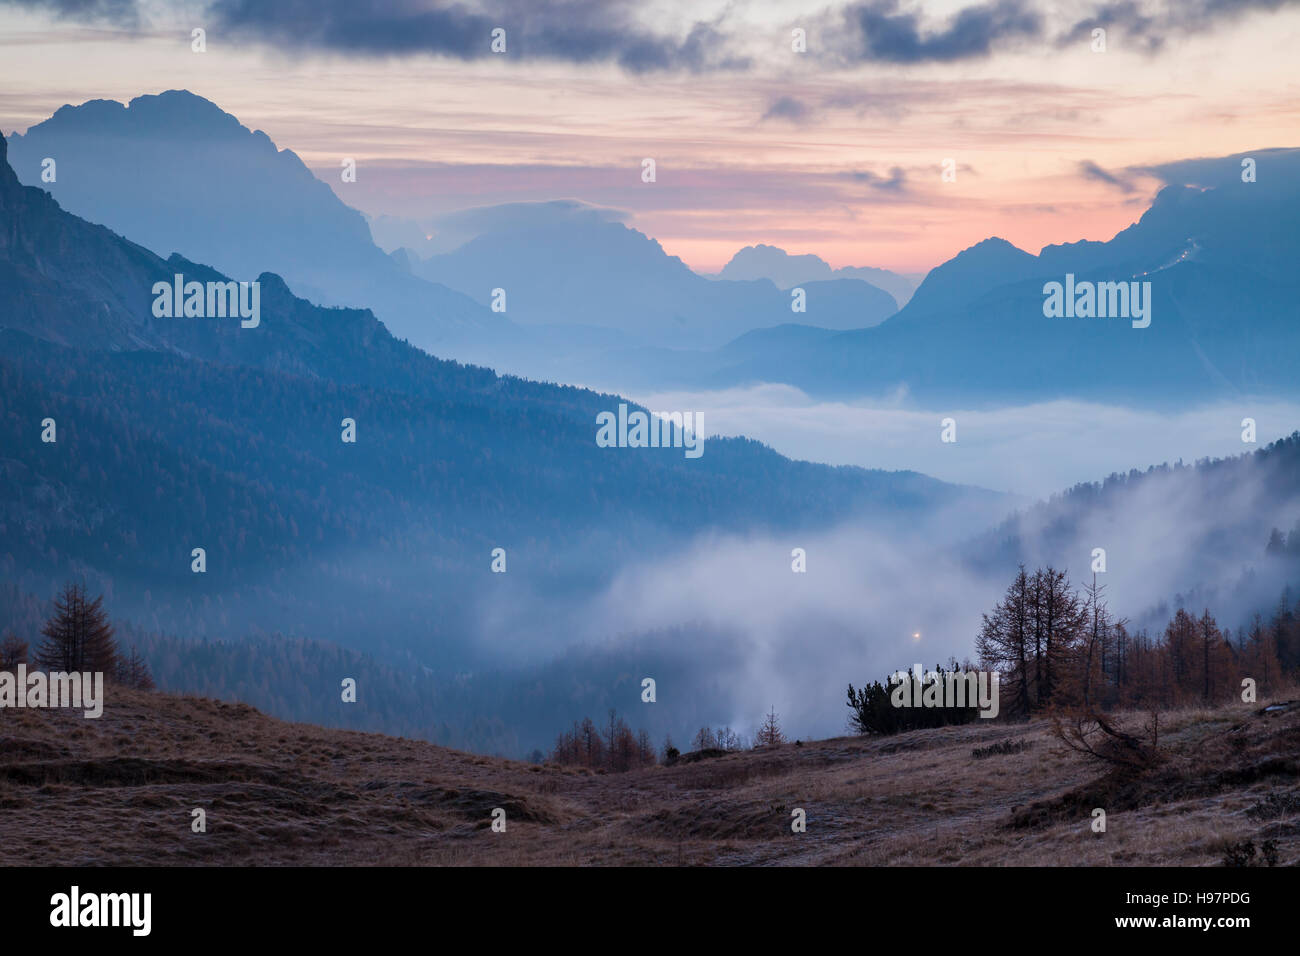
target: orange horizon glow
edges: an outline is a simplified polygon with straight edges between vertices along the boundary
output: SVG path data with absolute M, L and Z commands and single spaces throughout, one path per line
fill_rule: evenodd
M 831 67 L 761 47 L 749 72 L 630 76 L 607 64 L 449 62 L 426 54 L 372 61 L 212 42 L 208 54 L 194 55 L 184 34 L 96 31 L 9 9 L 0 14 L 0 37 L 10 81 L 0 99 L 0 128 L 22 131 L 66 104 L 189 88 L 296 154 L 347 203 L 370 215 L 406 217 L 427 234 L 439 217 L 466 207 L 572 198 L 611 209 L 699 272 L 717 272 L 741 247 L 762 243 L 819 256 L 833 266 L 872 266 L 920 274 L 981 240 L 997 235 L 1031 254 L 1053 243 L 1108 239 L 1141 217 L 1162 183 L 1140 169 L 1184 159 L 1295 145 L 1300 123 L 1300 88 L 1290 64 L 1300 33 L 1300 10 L 1240 17 L 1215 31 L 1171 38 L 1157 53 L 1128 48 L 1121 33 L 1103 55 L 1080 47 L 1014 51 L 965 62 Z M 340 156 L 357 157 L 361 175 L 344 189 L 336 180 Z M 657 182 L 641 183 L 638 168 L 646 156 L 658 162 Z M 772 112 L 781 97 L 801 104 L 792 119 Z M 939 168 L 946 158 L 958 164 L 956 182 L 941 181 Z M 769 24 L 785 22 L 768 10 Z

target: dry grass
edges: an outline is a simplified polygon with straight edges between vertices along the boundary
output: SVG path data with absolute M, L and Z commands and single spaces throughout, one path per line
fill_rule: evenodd
M 613 776 L 486 758 L 421 742 L 283 723 L 238 703 L 114 690 L 99 721 L 60 711 L 0 710 L 0 864 L 619 865 L 1218 865 L 1233 842 L 1276 840 L 1282 864 L 1300 864 L 1300 707 L 1263 715 L 1264 703 L 1164 714 L 1161 721 L 1162 765 L 1142 773 L 1110 772 L 1052 738 L 1046 720 L 1017 725 L 984 723 L 877 738 L 838 738 Z M 495 806 L 507 810 L 508 832 L 493 833 L 488 822 Z M 206 810 L 208 833 L 191 833 L 192 809 Z M 1091 832 L 1093 807 L 1107 810 L 1107 833 Z M 806 810 L 807 833 L 791 833 L 791 810 Z

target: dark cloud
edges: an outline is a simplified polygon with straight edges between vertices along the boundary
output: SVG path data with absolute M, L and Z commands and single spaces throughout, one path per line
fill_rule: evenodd
M 132 29 L 140 24 L 139 7 L 137 0 L 0 0 L 0 6 L 7 6 L 25 10 L 46 12 L 57 19 L 88 23 L 108 23 Z
M 602 0 L 561 0 L 543 5 L 521 0 L 499 0 L 478 5 L 431 3 L 426 0 L 251 0 L 214 0 L 208 8 L 215 27 L 247 37 L 296 48 L 316 48 L 363 56 L 381 56 L 432 53 L 470 61 L 494 56 L 490 48 L 492 31 L 499 27 L 506 31 L 506 56 L 583 63 L 612 62 L 633 73 L 670 70 L 696 71 L 742 63 L 726 58 L 726 42 L 715 23 L 697 22 L 682 39 L 653 33 L 636 21 L 637 4 Z
M 1094 28 L 1107 29 L 1108 43 L 1153 52 L 1160 50 L 1170 36 L 1205 32 L 1254 12 L 1272 12 L 1299 5 L 1297 0 L 1183 0 L 1165 5 L 1155 6 L 1130 0 L 1118 0 L 1099 6 L 1058 37 L 1057 44 L 1063 46 L 1090 38 Z
M 1060 47 L 1091 38 L 1092 30 L 1099 27 L 1118 32 L 1111 42 L 1151 52 L 1160 50 L 1168 36 L 1208 32 L 1253 12 L 1273 12 L 1300 4 L 1300 0 L 1176 0 L 1166 3 L 1120 0 L 1085 6 L 1081 15 L 1075 11 L 1062 30 L 1046 0 L 994 0 L 964 8 L 945 21 L 927 29 L 922 6 L 904 6 L 901 0 L 862 0 L 844 7 L 840 13 L 848 28 L 839 52 L 846 61 L 909 64 L 982 59 L 1022 43 L 1054 44 Z
M 944 62 L 987 57 L 998 47 L 1019 40 L 1040 38 L 1044 32 L 1043 17 L 1023 0 L 1000 0 L 984 5 L 964 8 L 934 31 L 923 29 L 921 13 L 913 9 L 903 10 L 898 0 L 869 0 L 848 6 L 844 14 L 855 33 L 849 59 L 896 63 Z
M 900 193 L 906 190 L 906 174 L 902 167 L 895 166 L 890 169 L 888 178 L 868 170 L 856 171 L 849 174 L 850 178 L 858 182 L 864 183 L 874 190 L 891 193 Z
M 472 4 L 435 0 L 209 0 L 196 6 L 208 31 L 287 50 L 332 52 L 361 57 L 391 57 L 426 53 L 469 61 L 498 56 L 491 51 L 492 31 L 499 27 L 506 31 L 506 52 L 500 56 L 526 60 L 550 60 L 583 64 L 613 63 L 632 73 L 742 69 L 749 61 L 733 55 L 721 25 L 726 13 L 710 21 L 697 21 L 681 36 L 657 32 L 637 17 L 644 7 L 633 0 L 486 0 Z M 113 23 L 124 28 L 139 28 L 149 7 L 138 0 L 0 0 L 0 5 L 45 11 L 59 18 Z
M 801 101 L 789 96 L 782 96 L 772 101 L 762 118 L 763 120 L 774 119 L 783 119 L 795 122 L 805 122 L 811 115 L 812 111 L 808 105 Z
M 1133 183 L 1127 179 L 1109 172 L 1090 160 L 1083 160 L 1078 165 L 1079 172 L 1085 178 L 1100 182 L 1115 187 L 1125 193 L 1130 193 L 1134 191 L 1135 187 Z
M 196 0 L 193 8 L 209 31 L 297 52 L 322 51 L 368 58 L 430 54 L 470 61 L 491 57 L 490 32 L 498 26 L 507 30 L 507 58 L 588 64 L 611 63 L 633 73 L 748 69 L 751 61 L 735 52 L 738 30 L 723 29 L 737 7 L 719 0 L 720 15 L 697 21 L 682 33 L 659 30 L 652 14 L 640 0 L 466 0 Z M 924 15 L 925 4 L 894 0 L 850 0 L 817 15 L 831 39 L 826 55 L 834 62 L 908 64 L 980 60 L 1023 43 L 1064 46 L 1089 38 L 1095 27 L 1117 31 L 1111 42 L 1130 48 L 1158 51 L 1169 36 L 1206 32 L 1253 12 L 1272 12 L 1299 4 L 1300 0 L 1109 0 L 1066 15 L 1048 0 L 983 0 L 961 9 L 943 21 L 932 21 Z M 163 8 L 143 0 L 0 0 L 0 7 L 45 11 L 56 18 L 138 30 Z

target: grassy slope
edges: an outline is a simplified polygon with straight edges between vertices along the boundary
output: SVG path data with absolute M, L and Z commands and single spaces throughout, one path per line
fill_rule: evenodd
M 1043 720 L 1016 727 L 984 723 L 877 738 L 839 738 L 612 776 L 482 757 L 416 741 L 281 722 L 248 707 L 205 699 L 112 690 L 103 718 L 90 721 L 70 712 L 0 710 L 0 864 L 502 864 L 777 864 L 1028 865 L 1218 864 L 1228 842 L 1277 839 L 1283 864 L 1300 862 L 1300 707 L 1265 715 L 1258 704 L 1165 714 L 1160 741 L 1169 760 L 1136 780 L 1120 781 L 1055 742 Z M 1250 819 L 1245 812 L 1269 794 L 1290 795 L 1292 810 L 1272 819 Z M 1030 743 L 1023 752 L 973 759 L 971 750 L 1011 738 Z M 1107 834 L 1091 833 L 1091 809 L 1099 805 L 1108 812 Z M 508 832 L 493 833 L 487 822 L 497 806 L 507 809 Z M 796 806 L 807 812 L 807 833 L 791 833 L 789 812 Z M 206 809 L 208 833 L 191 833 L 191 809 Z

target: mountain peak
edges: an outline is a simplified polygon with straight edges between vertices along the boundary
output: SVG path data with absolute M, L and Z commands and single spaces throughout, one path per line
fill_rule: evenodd
M 780 288 L 786 288 L 799 282 L 829 279 L 833 277 L 833 271 L 825 261 L 813 254 L 793 255 L 780 247 L 759 243 L 746 246 L 735 253 L 718 274 L 719 278 L 731 280 L 750 280 L 768 278 Z
M 12 191 L 21 185 L 13 169 L 8 162 L 8 143 L 6 138 L 0 133 L 0 189 L 7 191 Z
M 141 110 L 147 113 L 188 113 L 198 115 L 204 114 L 223 117 L 231 116 L 212 101 L 185 89 L 171 89 L 158 94 L 143 94 L 130 99 L 127 110 Z
M 250 133 L 234 116 L 224 111 L 210 100 L 184 89 L 173 89 L 157 94 L 148 94 L 135 97 L 125 105 L 117 101 L 104 99 L 90 100 L 77 106 L 65 105 L 44 122 L 32 127 L 27 133 L 38 130 L 44 133 L 68 132 L 109 134 L 160 135 L 211 138 L 222 138 L 241 133 Z
M 993 236 L 980 241 L 963 251 L 963 253 L 978 251 L 1012 252 L 1030 255 L 1009 241 L 997 236 Z
M 960 271 L 968 268 L 985 269 L 996 266 L 1003 267 L 1025 267 L 1036 261 L 1036 257 L 1001 237 L 991 237 L 980 241 L 960 252 L 935 270 L 951 272 Z

